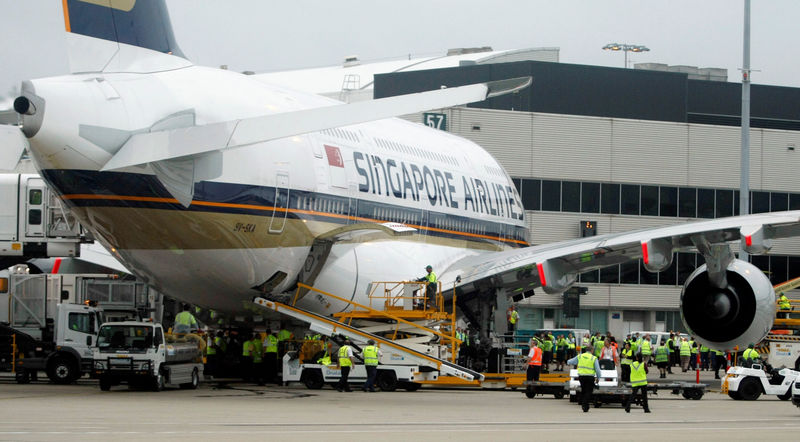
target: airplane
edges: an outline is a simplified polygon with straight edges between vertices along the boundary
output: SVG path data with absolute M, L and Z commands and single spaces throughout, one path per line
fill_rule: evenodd
M 645 268 L 655 273 L 670 266 L 674 251 L 699 251 L 707 261 L 688 278 L 681 295 L 683 325 L 702 343 L 724 351 L 762 340 L 775 318 L 775 294 L 769 281 L 757 267 L 736 258 L 730 246 L 735 241 L 749 254 L 768 253 L 773 240 L 800 234 L 800 211 L 733 217 L 531 246 L 523 207 L 512 180 L 498 162 L 479 145 L 454 135 L 395 118 L 409 113 L 464 104 L 530 86 L 531 78 L 457 87 L 351 104 L 275 86 L 246 75 L 194 65 L 180 54 L 163 0 L 64 0 L 63 8 L 73 74 L 25 81 L 13 106 L 22 118 L 21 130 L 5 136 L 7 144 L 26 142 L 41 174 L 85 227 L 134 274 L 163 293 L 185 302 L 226 313 L 240 312 L 256 295 L 281 299 L 301 282 L 365 305 L 369 282 L 399 281 L 422 275 L 426 265 L 432 265 L 449 296 L 457 294 L 457 306 L 480 329 L 481 341 L 488 342 L 492 310 L 500 297 L 535 289 L 558 294 L 571 287 L 583 272 L 642 258 Z M 297 306 L 326 316 L 349 308 L 348 304 L 317 293 L 305 293 Z

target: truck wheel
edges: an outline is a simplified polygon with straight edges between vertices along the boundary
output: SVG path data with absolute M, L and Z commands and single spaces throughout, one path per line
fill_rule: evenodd
M 738 390 L 742 399 L 750 401 L 758 399 L 762 392 L 762 387 L 760 383 L 756 378 L 752 377 L 746 377 L 740 382 Z
M 109 391 L 111 387 L 111 382 L 109 378 L 106 376 L 104 376 L 99 378 L 99 386 L 102 392 L 103 391 Z
M 15 375 L 15 379 L 18 384 L 27 384 L 31 382 L 31 376 L 29 371 L 25 369 L 16 372 Z
M 197 389 L 199 385 L 199 375 L 197 369 L 194 369 L 191 376 L 191 381 L 188 383 L 180 384 L 180 388 L 183 389 Z
M 163 390 L 165 386 L 165 380 L 163 375 L 160 370 L 159 370 L 156 376 L 151 379 L 152 384 L 151 389 L 156 392 L 159 392 Z
M 309 389 L 316 390 L 321 389 L 324 385 L 324 379 L 322 373 L 320 369 L 308 369 L 303 371 L 301 378 L 301 380 L 305 386 Z
M 47 369 L 47 373 L 50 380 L 57 384 L 68 384 L 79 378 L 78 370 L 74 363 L 70 360 L 64 357 L 55 357 L 50 363 Z
M 536 394 L 535 388 L 532 386 L 527 386 L 526 391 L 525 389 L 525 394 L 527 398 L 531 399 L 535 398 Z
M 787 392 L 781 395 L 778 395 L 778 398 L 783 401 L 787 401 L 787 400 L 791 399 L 792 396 L 791 387 L 787 390 Z
M 703 395 L 703 391 L 699 389 L 691 388 L 683 390 L 682 395 L 685 399 L 690 400 L 697 400 L 701 399 Z
M 565 394 L 563 390 L 559 391 L 558 391 L 554 393 L 553 393 L 555 398 L 558 399 L 563 399 L 563 398 Z
M 377 384 L 379 388 L 383 391 L 390 392 L 395 391 L 397 387 L 397 379 L 395 374 L 393 371 L 383 370 L 378 372 L 377 379 Z
M 403 382 L 402 385 L 402 389 L 403 387 L 406 391 L 413 392 L 418 390 L 421 388 L 422 384 L 414 382 Z

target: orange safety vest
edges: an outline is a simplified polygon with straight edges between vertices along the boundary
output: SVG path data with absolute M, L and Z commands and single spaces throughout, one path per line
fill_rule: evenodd
M 530 361 L 529 365 L 541 366 L 542 364 L 542 357 L 543 353 L 542 349 L 538 347 L 534 347 L 534 351 L 533 356 Z

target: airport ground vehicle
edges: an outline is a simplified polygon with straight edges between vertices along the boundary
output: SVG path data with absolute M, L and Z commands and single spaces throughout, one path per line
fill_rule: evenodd
M 204 344 L 202 339 L 193 339 L 189 336 L 165 335 L 160 323 L 127 321 L 106 323 L 100 327 L 96 344 L 93 348 L 93 375 L 98 378 L 101 391 L 108 391 L 112 386 L 126 383 L 133 387 L 148 387 L 158 392 L 166 387 L 197 388 L 201 380 L 203 367 L 202 360 L 202 349 Z
M 340 368 L 336 365 L 327 365 L 312 363 L 302 363 L 292 352 L 288 352 L 283 359 L 283 382 L 302 382 L 308 389 L 321 389 L 326 383 L 333 385 L 340 380 Z M 408 391 L 417 391 L 421 386 L 415 375 L 421 379 L 425 376 L 420 371 L 418 366 L 408 365 L 402 365 L 380 364 L 378 368 L 375 385 L 383 391 L 394 391 L 398 388 L 402 388 Z M 367 377 L 366 370 L 363 364 L 356 363 L 352 368 L 348 378 L 350 384 L 357 385 L 363 384 Z
M 91 370 L 92 351 L 91 347 L 100 324 L 109 318 L 134 318 L 148 310 L 151 303 L 142 283 L 117 280 L 114 275 L 96 274 L 29 274 L 27 265 L 21 264 L 0 272 L 0 370 L 13 371 L 18 382 L 25 383 L 38 378 L 38 371 L 44 371 L 54 383 L 70 383 Z M 101 301 L 101 307 L 91 306 L 95 301 Z
M 791 388 L 795 381 L 800 380 L 800 372 L 786 368 L 778 370 L 772 369 L 768 375 L 760 364 L 753 364 L 752 367 L 734 366 L 729 368 L 723 384 L 727 385 L 728 396 L 736 400 L 757 400 L 762 394 L 775 395 L 782 400 L 789 400 L 792 396 Z
M 795 406 L 800 407 L 800 381 L 795 381 L 791 389 L 792 398 L 792 402 Z
M 557 399 L 562 399 L 569 391 L 569 383 L 559 382 L 531 381 L 526 381 L 522 384 L 526 387 L 524 392 L 527 398 L 535 398 L 536 395 L 543 395 L 552 394 Z

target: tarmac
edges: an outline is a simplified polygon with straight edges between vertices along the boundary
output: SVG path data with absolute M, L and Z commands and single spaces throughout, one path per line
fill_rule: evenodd
M 629 415 L 615 403 L 583 413 L 577 404 L 547 396 L 527 399 L 521 390 L 483 390 L 423 388 L 415 392 L 406 391 L 365 393 L 356 388 L 352 393 L 338 392 L 327 386 L 321 390 L 309 390 L 299 384 L 287 386 L 261 386 L 238 382 L 227 383 L 205 382 L 196 390 L 134 391 L 122 385 L 102 393 L 94 380 L 84 379 L 73 385 L 56 385 L 43 381 L 18 386 L 8 374 L 0 375 L 0 440 L 27 441 L 117 440 L 152 441 L 209 440 L 348 441 L 359 440 L 398 441 L 419 440 L 423 441 L 610 440 L 797 440 L 800 433 L 800 409 L 773 396 L 763 396 L 755 402 L 735 401 L 719 392 L 719 381 L 714 381 L 712 373 L 702 372 L 701 380 L 718 392 L 707 392 L 701 400 L 690 400 L 665 392 L 650 397 L 651 414 L 645 414 L 640 407 L 634 407 Z M 671 375 L 666 381 L 694 381 L 694 372 Z M 663 381 L 651 369 L 650 382 Z

